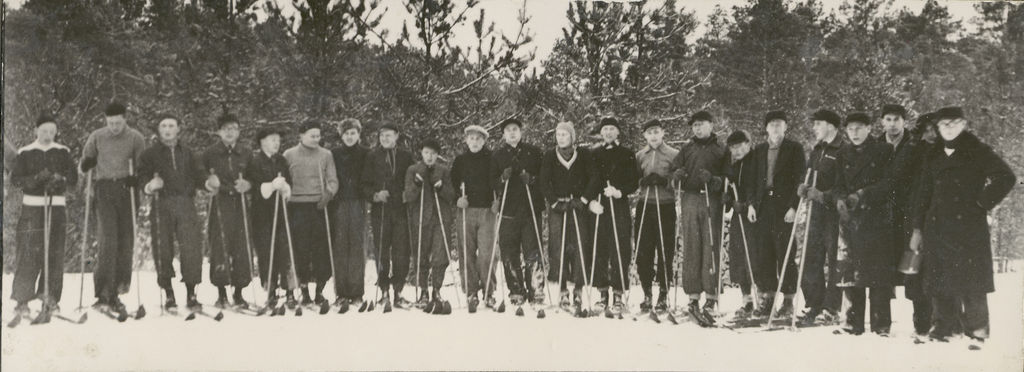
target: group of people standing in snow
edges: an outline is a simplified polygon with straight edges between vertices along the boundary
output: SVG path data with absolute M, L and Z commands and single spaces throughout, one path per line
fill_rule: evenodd
M 57 119 L 43 115 L 36 122 L 36 141 L 18 150 L 9 177 L 24 193 L 17 239 L 17 266 L 12 295 L 22 313 L 30 300 L 41 298 L 44 312 L 56 311 L 61 294 L 65 224 L 65 192 L 85 177 L 87 199 L 94 201 L 99 251 L 94 278 L 95 307 L 125 312 L 120 298 L 131 286 L 139 194 L 148 196 L 153 258 L 168 310 L 177 307 L 173 286 L 175 253 L 189 308 L 201 307 L 194 288 L 202 281 L 203 229 L 193 201 L 197 190 L 211 195 L 206 229 L 209 246 L 209 279 L 218 289 L 217 307 L 250 307 L 243 294 L 256 269 L 268 294 L 266 308 L 331 306 L 323 292 L 333 276 L 334 307 L 364 306 L 365 224 L 370 223 L 377 274 L 376 305 L 451 311 L 440 291 L 447 277 L 464 291 L 470 313 L 483 301 L 486 308 L 504 307 L 504 288 L 512 305 L 542 307 L 549 301 L 576 315 L 629 313 L 630 270 L 635 263 L 643 296 L 640 312 L 670 313 L 669 289 L 679 280 L 688 299 L 687 312 L 701 326 L 715 326 L 725 264 L 744 297 L 734 319 L 793 316 L 798 285 L 806 303 L 799 316 L 801 324 L 836 324 L 844 297 L 849 304 L 841 332 L 865 333 L 865 312 L 870 313 L 870 331 L 886 336 L 891 329 L 890 301 L 899 284 L 914 304 L 913 324 L 917 333 L 940 341 L 959 331 L 977 341 L 988 337 L 987 293 L 994 291 L 987 213 L 1010 192 L 1017 180 L 1005 161 L 967 129 L 967 120 L 961 108 L 949 107 L 918 116 L 915 128 L 907 128 L 908 111 L 900 105 L 884 105 L 876 119 L 859 112 L 843 116 L 823 109 L 810 115 L 815 141 L 810 152 L 786 134 L 791 122 L 785 111 L 769 111 L 762 121 L 766 141 L 755 144 L 750 133 L 735 130 L 724 141 L 715 134 L 715 118 L 705 110 L 689 116 L 692 138 L 676 148 L 665 142 L 666 127 L 656 119 L 640 124 L 645 144 L 638 152 L 619 141 L 624 122 L 610 116 L 598 122 L 599 143 L 583 147 L 572 122 L 560 122 L 553 128 L 554 145 L 545 150 L 521 139 L 528 126 L 513 117 L 489 129 L 475 124 L 464 128 L 465 148 L 449 163 L 441 160 L 446 149 L 435 139 L 416 139 L 416 153 L 398 147 L 401 128 L 388 122 L 375 128 L 377 147 L 361 145 L 364 129 L 357 119 L 345 119 L 332 128 L 313 121 L 298 124 L 298 145 L 280 152 L 284 130 L 271 126 L 259 128 L 251 149 L 241 142 L 239 118 L 227 113 L 217 119 L 218 142 L 200 153 L 178 139 L 183 123 L 171 114 L 158 118 L 156 141 L 149 145 L 140 132 L 127 126 L 125 106 L 114 102 L 105 109 L 106 126 L 89 135 L 77 165 L 68 148 L 55 142 Z M 320 146 L 322 131 L 337 129 L 343 144 L 330 150 Z M 916 263 L 921 273 L 904 276 L 898 268 L 904 255 Z M 410 273 L 418 292 L 413 304 L 402 295 Z M 492 150 L 486 144 L 493 129 L 502 135 Z M 875 121 L 882 123 L 882 136 L 870 135 Z M 801 217 L 805 238 L 796 237 Z M 461 266 L 447 276 L 451 261 Z

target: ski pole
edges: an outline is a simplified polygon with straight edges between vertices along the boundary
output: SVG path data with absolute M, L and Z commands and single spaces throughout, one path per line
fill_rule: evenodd
M 593 277 L 591 276 L 588 280 L 585 261 L 584 246 L 581 236 L 577 211 L 573 208 L 573 214 L 575 233 L 577 240 L 577 246 L 579 253 L 579 257 L 581 265 L 580 268 L 580 274 L 583 279 L 581 295 L 585 294 L 587 298 L 587 316 L 592 310 L 592 299 L 591 295 L 587 289 L 587 287 L 592 287 Z
M 279 191 L 275 190 L 274 193 L 275 201 L 272 221 L 270 242 L 269 246 L 268 273 L 266 279 L 267 298 L 265 308 L 260 312 L 265 312 L 270 306 L 271 300 L 274 296 L 277 288 L 277 280 L 275 280 L 273 270 L 275 260 L 276 262 L 275 251 L 276 239 L 278 228 L 278 221 L 279 209 L 281 202 L 281 196 Z M 270 309 L 273 314 L 274 309 Z M 280 172 L 277 176 L 280 177 Z
M 637 224 L 637 237 L 633 246 L 630 265 L 629 268 L 636 264 L 636 258 L 640 243 L 643 229 L 643 224 L 645 217 L 647 205 L 647 201 L 649 197 L 651 186 L 646 186 L 644 195 L 642 200 L 637 201 L 642 206 L 639 224 Z M 630 290 L 626 289 L 626 299 L 630 298 Z M 660 219 L 660 212 L 658 217 Z
M 467 307 L 469 302 L 468 296 L 469 294 L 469 289 L 468 272 L 469 268 L 468 255 L 468 241 L 467 235 L 468 233 L 466 217 L 467 218 L 466 208 L 462 208 L 462 224 L 463 232 L 462 237 L 463 243 L 462 268 L 464 291 L 467 297 Z M 464 182 L 460 185 L 462 197 L 466 198 L 466 188 Z
M 376 237 L 378 245 L 378 248 L 375 265 L 377 272 L 377 294 L 376 292 L 374 302 L 379 302 L 384 293 L 381 285 L 381 280 L 382 262 L 383 247 L 384 243 L 383 240 L 385 223 L 385 212 L 386 208 L 385 203 L 381 203 L 380 209 L 381 221 L 379 231 Z M 372 311 L 374 306 L 372 303 L 366 307 L 366 311 Z M 362 312 L 362 307 L 359 311 Z
M 746 237 L 742 211 L 739 211 L 734 208 L 734 213 L 738 213 L 738 222 L 740 227 L 741 235 L 743 240 L 744 250 L 750 283 L 751 283 L 751 293 L 756 294 L 758 293 L 753 274 L 749 250 L 747 237 Z M 735 182 L 729 186 L 731 186 L 734 197 L 735 200 L 739 201 L 739 196 Z M 757 306 L 756 300 L 754 306 Z
M 621 255 L 621 250 L 619 240 L 614 202 L 613 198 L 609 198 L 609 203 L 613 228 L 613 233 L 615 241 L 616 255 L 618 265 L 620 280 L 620 285 L 623 290 L 627 287 L 623 270 Z M 628 297 L 625 301 L 628 311 Z M 622 319 L 621 311 L 617 318 Z M 607 185 L 610 186 L 610 181 L 606 181 Z
M 562 216 L 562 222 L 560 226 L 561 231 L 560 244 L 559 261 L 558 284 L 558 289 L 561 297 L 561 293 L 563 285 L 564 259 L 565 247 L 565 242 L 567 218 L 567 212 L 563 211 Z M 556 307 L 557 312 L 560 307 Z
M 716 297 L 720 295 L 721 273 L 718 260 L 715 256 L 717 249 L 713 236 L 713 227 L 711 215 L 712 211 L 710 203 L 710 192 L 707 182 L 703 186 L 703 190 L 705 195 L 707 216 L 706 220 L 708 225 L 708 235 L 709 239 L 708 243 L 712 248 L 711 255 L 712 263 L 718 285 Z M 716 308 L 717 306 L 717 300 L 716 302 Z
M 130 186 L 130 203 L 132 216 L 131 220 L 132 220 L 133 231 L 138 234 L 137 214 L 136 203 L 136 186 Z M 141 267 L 139 267 L 135 270 L 137 286 L 137 300 L 139 307 L 136 312 L 137 319 L 141 319 L 145 314 L 145 310 L 141 300 L 141 276 L 140 272 Z M 133 158 L 128 158 L 128 167 L 129 175 L 133 177 L 135 176 L 135 172 Z M 133 239 L 133 253 L 138 239 Z M 141 266 L 141 261 L 139 266 Z
M 595 275 L 596 261 L 597 251 L 598 233 L 600 218 L 601 218 L 599 214 L 595 214 L 594 231 L 592 243 L 592 253 L 590 271 L 590 275 L 589 275 L 591 283 L 590 287 L 591 291 L 598 291 L 593 285 Z M 599 193 L 597 199 L 598 206 L 601 204 L 602 194 Z M 590 298 L 592 301 L 593 297 L 591 294 Z
M 531 217 L 537 242 L 537 247 L 543 268 L 544 273 L 542 282 L 544 285 L 549 299 L 551 297 L 550 286 L 546 285 L 548 272 L 550 268 L 547 259 L 541 238 L 540 237 L 540 230 L 535 209 L 530 186 L 524 183 L 524 187 L 527 195 L 531 213 Z
M 151 228 L 151 247 L 154 251 L 153 255 L 155 265 L 158 278 L 158 287 L 159 285 L 159 274 L 162 267 L 161 264 L 161 257 L 159 253 L 155 251 L 160 246 L 159 237 L 163 235 L 159 225 L 159 213 L 158 209 L 159 199 L 159 191 L 154 192 L 151 201 L 150 212 L 153 217 L 153 220 Z M 164 291 L 158 290 L 160 298 L 160 314 L 165 316 L 166 310 L 164 307 L 165 298 L 164 297 Z M 158 173 L 154 175 L 158 178 Z
M 446 232 L 445 228 L 445 224 L 441 210 L 441 206 L 436 191 L 432 193 L 434 196 L 435 206 L 438 216 L 438 223 L 440 227 L 444 244 L 445 250 L 449 263 L 452 261 L 451 253 L 449 243 Z M 458 302 L 458 304 L 461 308 L 461 301 L 456 293 L 456 299 Z M 453 275 L 453 280 L 459 280 L 458 275 Z M 468 294 L 466 297 L 468 304 Z
M 770 328 L 771 324 L 774 319 L 774 310 L 778 304 L 778 295 L 782 290 L 783 285 L 789 261 L 791 250 L 798 225 L 795 216 L 799 214 L 805 203 L 805 198 L 801 197 L 798 201 L 797 209 L 794 214 L 794 219 L 792 229 L 788 239 L 786 251 L 783 262 L 782 269 L 779 273 L 779 278 L 777 288 L 773 295 L 774 297 L 771 309 L 769 309 L 769 316 L 768 321 L 765 325 L 765 328 Z M 804 184 L 808 184 L 812 172 L 809 168 L 805 175 Z M 798 282 L 796 286 L 800 286 Z
M 297 266 L 295 260 L 292 235 L 291 236 L 290 227 L 289 214 L 286 201 L 282 201 L 281 204 L 283 209 L 283 213 L 288 246 L 289 256 L 291 264 L 291 275 L 297 289 L 300 284 L 297 274 Z M 302 305 L 296 307 L 295 316 L 302 316 Z
M 52 304 L 49 294 L 49 257 L 50 235 L 50 217 L 52 200 L 48 190 L 44 190 L 43 223 L 43 270 L 42 274 L 43 284 L 43 299 L 40 313 L 30 324 L 44 324 L 50 322 L 50 315 Z
M 422 240 L 423 228 L 423 215 L 425 192 L 425 181 L 416 174 L 415 176 L 421 180 L 424 184 L 420 184 L 419 213 L 418 220 L 417 250 L 416 255 L 415 276 L 417 292 L 417 297 L 416 301 L 418 302 L 423 293 L 423 283 L 420 276 Z
M 809 200 L 805 209 L 807 213 L 807 217 L 804 229 L 804 235 L 802 245 L 800 249 L 800 262 L 798 267 L 797 280 L 797 288 L 800 288 L 804 266 L 806 260 L 805 256 L 806 252 L 812 218 L 813 209 Z M 791 315 L 791 327 L 796 330 L 796 311 L 794 310 Z M 816 183 L 818 174 L 816 170 L 813 174 L 812 179 L 811 187 L 816 187 Z M 799 304 L 797 296 L 794 296 L 794 309 L 797 309 Z M 793 217 L 798 219 L 798 216 Z M 793 224 L 796 224 L 795 219 Z
M 485 296 L 490 296 L 489 290 L 491 273 L 494 268 L 495 255 L 497 254 L 501 222 L 506 200 L 506 196 L 507 194 L 509 181 L 505 179 L 504 183 L 501 201 L 500 200 L 499 210 L 496 218 L 492 250 L 488 271 L 485 281 Z M 502 298 L 502 303 L 505 301 Z
M 724 258 L 727 253 L 727 247 L 725 246 L 726 230 L 726 222 L 725 215 L 726 207 L 725 203 L 722 203 L 720 233 L 720 238 L 717 245 L 718 251 L 718 259 L 716 260 L 719 270 L 717 292 L 720 297 L 723 293 L 723 272 L 721 269 L 724 265 Z M 729 185 L 728 179 L 723 177 L 723 196 L 728 193 Z M 718 307 L 718 302 L 716 302 L 716 307 Z
M 245 235 L 248 260 L 251 272 L 258 272 L 258 267 L 254 260 L 248 217 L 246 202 L 246 197 L 244 193 L 239 194 L 243 220 L 244 231 Z M 252 298 L 255 303 L 256 300 L 256 295 L 255 286 L 251 286 L 250 289 Z M 239 180 L 243 179 L 242 173 L 239 173 Z
M 84 219 L 84 224 L 82 230 L 82 241 L 80 251 L 80 278 L 79 305 L 76 311 L 82 312 L 80 323 L 84 323 L 87 319 L 87 312 L 83 311 L 85 309 L 83 304 L 84 298 L 84 287 L 85 259 L 86 249 L 88 245 L 89 229 L 89 220 L 91 207 L 92 193 L 92 170 L 89 170 L 86 174 L 85 204 Z
M 662 266 L 661 270 L 664 277 L 664 287 L 668 287 L 669 283 L 668 274 L 667 270 L 668 266 L 664 237 L 662 218 L 662 213 L 660 205 L 660 197 L 658 188 L 654 186 L 657 218 Z M 667 311 L 667 317 L 671 323 L 678 324 L 678 323 L 671 311 Z M 667 288 L 664 288 L 664 292 L 667 296 Z M 656 313 L 656 311 L 652 311 L 652 315 Z
M 333 254 L 333 248 L 329 218 L 328 206 L 325 205 L 323 212 L 328 249 L 330 264 L 334 283 L 336 298 L 340 298 L 340 294 L 338 290 L 339 282 L 339 278 L 337 275 L 336 266 Z M 327 185 L 325 182 L 323 175 L 323 164 L 318 165 L 318 173 L 321 186 L 324 189 L 322 191 L 326 193 Z M 327 306 L 321 305 L 321 315 L 330 310 L 330 305 L 328 302 Z

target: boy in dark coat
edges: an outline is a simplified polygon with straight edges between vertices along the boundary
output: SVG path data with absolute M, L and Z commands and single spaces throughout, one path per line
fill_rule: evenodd
M 407 309 L 411 304 L 401 295 L 409 268 L 409 235 L 406 205 L 402 201 L 405 171 L 413 164 L 411 152 L 396 148 L 400 133 L 396 125 L 385 123 L 378 128 L 379 147 L 372 149 L 366 157 L 361 180 L 361 189 L 365 198 L 370 199 L 372 204 L 370 220 L 377 251 L 378 286 L 382 289 L 381 306 L 391 301 L 390 289 L 394 289 L 394 306 Z
M 691 141 L 682 147 L 673 161 L 674 178 L 680 182 L 682 213 L 680 217 L 683 240 L 683 287 L 690 300 L 687 310 L 705 327 L 714 322 L 712 313 L 717 303 L 720 274 L 720 259 L 721 201 L 723 186 L 724 168 L 728 161 L 725 147 L 719 143 L 717 137 L 713 132 L 713 119 L 709 112 L 701 111 L 691 116 L 690 125 L 694 135 Z M 698 302 L 703 291 L 705 299 L 704 307 L 700 309 Z
M 189 148 L 183 145 L 178 135 L 180 131 L 179 121 L 173 116 L 165 115 L 160 119 L 157 130 L 160 139 L 142 153 L 138 176 L 140 182 L 146 182 L 143 192 L 154 197 L 155 209 L 150 215 L 153 232 L 153 250 L 158 273 L 157 283 L 167 293 L 165 308 L 172 311 L 177 307 L 170 279 L 175 276 L 172 264 L 176 244 L 179 255 L 180 271 L 187 290 L 187 306 L 191 311 L 201 308 L 194 287 L 202 281 L 203 248 L 201 230 L 193 199 L 196 190 L 202 188 L 207 173 L 202 170 L 202 163 Z
M 726 176 L 730 184 L 728 192 L 723 197 L 723 203 L 734 212 L 729 228 L 729 246 L 728 250 L 730 279 L 739 284 L 743 298 L 743 306 L 736 311 L 735 315 L 740 318 L 747 317 L 753 314 L 754 306 L 753 279 L 759 250 L 756 242 L 752 223 L 746 214 L 748 204 L 748 191 L 754 183 L 752 159 L 750 138 L 746 131 L 738 130 L 730 134 L 726 142 L 729 149 L 729 163 L 726 168 Z
M 414 263 L 417 276 L 416 281 L 417 287 L 423 289 L 428 286 L 431 290 L 429 296 L 426 290 L 422 291 L 416 305 L 425 308 L 431 300 L 437 305 L 442 301 L 440 292 L 449 262 L 446 236 L 451 220 L 451 211 L 450 206 L 455 199 L 455 192 L 450 180 L 450 172 L 448 167 L 438 163 L 438 157 L 441 151 L 441 146 L 436 140 L 428 139 L 421 144 L 421 160 L 408 168 L 405 174 L 405 185 L 403 199 L 410 213 L 413 233 L 416 234 L 415 248 L 418 261 Z
M 634 151 L 620 144 L 618 139 L 620 122 L 615 118 L 607 117 L 600 121 L 599 126 L 602 142 L 592 150 L 592 162 L 591 173 L 585 197 L 589 200 L 589 210 L 596 215 L 597 234 L 596 249 L 592 258 L 592 285 L 601 291 L 601 301 L 596 306 L 595 311 L 603 311 L 606 306 L 611 306 L 612 313 L 619 314 L 628 310 L 622 298 L 622 294 L 629 284 L 628 280 L 632 237 L 632 218 L 629 211 L 628 196 L 637 190 L 640 176 Z M 609 286 L 614 292 L 614 299 L 609 299 Z
M 221 140 L 209 148 L 202 156 L 202 170 L 212 172 L 207 183 L 209 191 L 214 194 L 207 230 L 210 240 L 210 280 L 218 289 L 217 307 L 223 308 L 229 305 L 225 286 L 230 285 L 234 287 L 233 301 L 236 306 L 247 307 L 248 305 L 241 292 L 251 281 L 252 258 L 245 234 L 247 230 L 244 224 L 242 205 L 245 201 L 245 194 L 251 190 L 251 184 L 244 176 L 244 172 L 252 158 L 252 152 L 248 147 L 238 144 L 239 132 L 239 122 L 234 114 L 224 114 L 217 119 L 218 129 L 217 133 Z
M 584 149 L 576 148 L 576 131 L 571 122 L 562 122 L 557 124 L 555 131 L 556 147 L 544 153 L 540 173 L 540 186 L 549 207 L 548 232 L 548 258 L 554 269 L 549 272 L 549 280 L 559 283 L 560 293 L 559 306 L 569 313 L 573 307 L 582 308 L 582 290 L 586 283 L 586 262 L 590 248 L 584 240 L 588 235 L 585 222 L 586 205 L 584 197 L 590 174 L 590 156 Z M 571 299 L 567 286 L 569 279 L 575 283 Z
M 333 254 L 337 275 L 335 279 L 336 304 L 343 309 L 348 306 L 360 307 L 364 293 L 365 251 L 363 244 L 366 214 L 366 199 L 360 189 L 363 167 L 369 150 L 359 142 L 363 126 L 357 119 L 348 118 L 339 123 L 337 129 L 342 139 L 342 145 L 331 150 L 339 183 L 338 190 L 329 207 L 332 214 L 333 246 L 334 250 Z
M 285 225 L 284 207 L 280 205 L 290 199 L 290 174 L 287 162 L 279 152 L 281 136 L 280 130 L 274 127 L 264 127 L 258 131 L 254 141 L 260 148 L 253 156 L 245 171 L 244 177 L 259 189 L 258 196 L 252 198 L 252 227 L 253 241 L 258 259 L 260 274 L 264 287 L 269 294 L 267 308 L 275 308 L 278 300 L 277 289 L 281 287 L 292 291 L 287 293 L 287 304 L 293 308 L 297 305 L 294 294 L 296 283 L 291 283 L 291 264 L 288 252 L 289 242 Z M 277 200 L 278 193 L 282 195 L 282 200 Z M 273 244 L 273 257 L 271 257 L 271 244 Z
M 73 186 L 77 180 L 77 173 L 71 157 L 69 148 L 54 141 L 57 131 L 56 120 L 47 115 L 41 115 L 36 122 L 36 139 L 33 143 L 19 149 L 16 156 L 9 159 L 14 161 L 11 177 L 12 184 L 23 189 L 23 204 L 17 225 L 16 250 L 17 264 L 12 286 L 12 299 L 18 302 L 14 311 L 25 316 L 29 310 L 27 304 L 30 300 L 38 298 L 42 301 L 41 312 L 57 312 L 62 292 L 64 251 L 66 232 L 65 192 L 68 186 Z M 46 262 L 48 272 L 44 272 L 44 248 L 47 257 Z M 48 229 L 49 236 L 44 235 Z
M 497 192 L 499 201 L 504 196 L 504 208 L 500 211 L 502 220 L 498 230 L 500 250 L 510 293 L 510 301 L 515 305 L 521 305 L 526 298 L 532 303 L 544 303 L 544 282 L 543 263 L 534 223 L 542 221 L 543 198 L 537 185 L 541 161 L 541 150 L 535 146 L 522 142 L 522 123 L 515 119 L 508 119 L 501 124 L 504 142 L 493 154 L 491 166 L 491 186 Z M 533 206 L 529 204 L 532 196 Z M 525 263 L 520 257 L 525 258 Z
M 464 131 L 467 150 L 455 158 L 451 171 L 452 185 L 459 190 L 460 196 L 456 204 L 459 209 L 457 228 L 464 244 L 462 270 L 466 282 L 464 289 L 467 293 L 469 311 L 474 313 L 479 303 L 479 291 L 490 291 L 482 294 L 488 307 L 493 307 L 494 303 L 493 292 L 495 288 L 495 268 L 490 261 L 494 245 L 495 213 L 491 210 L 494 198 L 490 180 L 491 151 L 485 146 L 488 135 L 487 129 L 477 125 L 470 125 Z M 484 278 L 489 273 L 490 277 Z
M 942 146 L 928 150 L 922 171 L 915 212 L 914 229 L 910 244 L 910 249 L 922 251 L 924 292 L 932 297 L 936 320 L 928 335 L 933 339 L 945 340 L 951 333 L 955 323 L 962 315 L 964 334 L 974 341 L 971 348 L 978 348 L 989 335 L 987 293 L 994 292 L 992 261 L 987 213 L 1003 200 L 1016 183 L 1017 178 L 1003 159 L 966 128 L 967 121 L 960 107 L 947 107 L 937 111 L 937 126 Z
M 793 251 L 787 257 L 786 252 L 799 201 L 796 191 L 805 173 L 805 163 L 804 150 L 800 144 L 785 137 L 787 126 L 787 115 L 781 111 L 772 111 L 766 114 L 764 123 L 767 134 L 767 142 L 758 145 L 753 151 L 754 183 L 749 190 L 748 220 L 756 224 L 756 240 L 760 243 L 759 262 L 754 272 L 761 275 L 756 286 L 763 289 L 761 303 L 755 316 L 767 316 L 771 312 L 779 282 L 782 282 L 781 291 L 785 298 L 776 316 L 782 317 L 792 314 L 797 272 Z M 782 268 L 788 260 L 784 273 Z
M 834 187 L 824 195 L 825 200 L 834 201 L 843 232 L 839 245 L 837 274 L 839 281 L 837 285 L 844 289 L 845 296 L 850 305 L 846 313 L 846 324 L 841 330 L 849 334 L 859 335 L 865 331 L 865 301 L 870 299 L 870 323 L 872 332 L 885 336 L 889 334 L 891 323 L 890 302 L 896 280 L 896 267 L 902 250 L 892 243 L 892 213 L 889 201 L 893 186 L 888 170 L 892 149 L 887 143 L 870 136 L 871 118 L 865 113 L 852 113 L 845 119 L 845 131 L 851 143 L 839 152 Z M 869 291 L 869 298 L 865 298 L 865 291 Z

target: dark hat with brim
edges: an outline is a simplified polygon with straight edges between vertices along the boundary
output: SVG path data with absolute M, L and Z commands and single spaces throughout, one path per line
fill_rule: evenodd
M 435 139 L 425 139 L 420 145 L 420 149 L 430 148 L 431 149 L 438 153 L 441 153 L 442 149 L 442 148 L 439 142 Z
M 390 123 L 382 123 L 384 124 L 380 124 L 377 128 L 378 132 L 379 132 L 386 130 L 390 130 L 399 133 L 401 132 L 399 128 L 396 124 Z
M 824 121 L 836 127 L 840 127 L 842 119 L 838 114 L 832 111 L 824 109 L 821 109 L 812 114 L 811 118 L 812 122 L 815 121 Z
M 766 114 L 763 121 L 763 125 L 767 125 L 770 122 L 774 120 L 780 120 L 788 122 L 788 118 L 786 112 L 779 110 L 771 111 Z
M 518 119 L 514 118 L 509 118 L 504 120 L 499 124 L 499 128 L 503 131 L 507 127 L 511 125 L 515 125 L 522 129 L 523 125 Z
M 52 123 L 56 124 L 55 118 L 51 115 L 47 113 L 43 113 L 38 116 L 35 122 L 36 127 L 38 127 L 44 124 L 48 123 Z
M 285 133 L 283 129 L 279 127 L 271 125 L 272 126 L 266 126 L 259 129 L 256 134 L 255 141 L 259 142 L 266 137 L 272 135 L 276 134 L 282 137 Z
M 907 116 L 907 110 L 903 106 L 895 104 L 886 104 L 882 106 L 881 113 L 881 118 L 887 115 L 894 114 L 899 116 L 905 120 Z
M 217 118 L 217 125 L 218 129 L 223 129 L 223 127 L 229 124 L 239 124 L 237 116 L 233 114 L 229 113 L 225 113 Z
M 300 125 L 299 130 L 299 134 L 304 134 L 311 130 L 315 129 L 317 130 L 321 130 L 321 126 L 319 122 L 312 120 L 307 120 Z
M 713 121 L 713 116 L 707 111 L 699 111 L 691 116 L 688 122 L 688 125 L 692 125 L 698 121 L 706 121 L 710 122 Z
M 726 144 L 730 146 L 746 142 L 749 142 L 749 137 L 745 131 L 741 130 L 735 130 L 727 137 Z
M 869 115 L 865 113 L 861 112 L 856 112 L 848 115 L 845 120 L 844 126 L 848 126 L 852 123 L 860 123 L 867 126 L 871 124 L 871 119 Z
M 937 115 L 933 112 L 927 112 L 929 113 L 924 113 L 919 116 L 916 121 L 916 124 L 918 127 L 931 126 L 935 125 L 937 121 L 936 119 Z
M 123 104 L 116 102 L 112 102 L 106 106 L 105 111 L 105 116 L 113 116 L 124 115 L 126 112 L 126 108 Z
M 606 117 L 601 119 L 597 128 L 600 131 L 603 127 L 608 126 L 612 126 L 617 129 L 621 130 L 621 125 L 619 121 L 614 117 Z
M 657 119 L 653 119 L 644 123 L 643 128 L 642 126 L 642 131 L 646 132 L 648 129 L 656 127 L 661 128 L 663 128 L 663 125 L 661 121 Z
M 935 116 L 934 120 L 937 122 L 942 120 L 946 120 L 961 119 L 965 118 L 964 113 L 961 107 L 955 106 L 951 106 L 942 108 L 935 112 Z

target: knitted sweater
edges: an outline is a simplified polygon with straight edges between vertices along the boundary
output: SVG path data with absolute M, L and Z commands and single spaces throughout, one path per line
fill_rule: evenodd
M 292 182 L 292 196 L 289 202 L 318 202 L 325 193 L 329 199 L 338 191 L 338 181 L 335 164 L 331 152 L 321 147 L 311 148 L 298 144 L 282 153 L 288 164 Z

